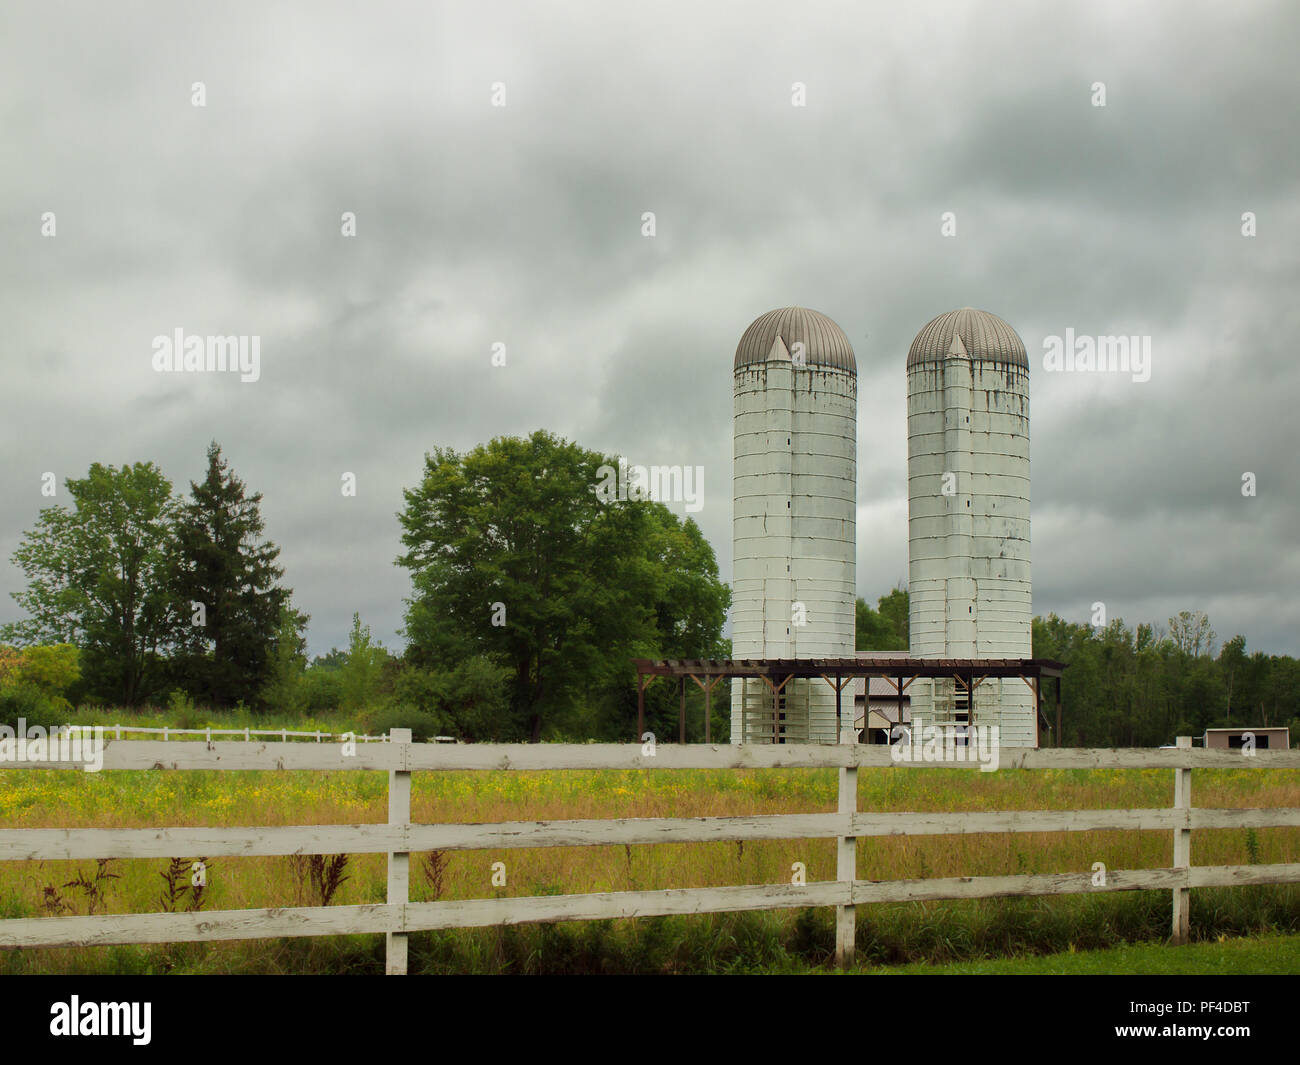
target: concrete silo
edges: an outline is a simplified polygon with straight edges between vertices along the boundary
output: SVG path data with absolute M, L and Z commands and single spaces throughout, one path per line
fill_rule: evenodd
M 851 657 L 854 649 L 856 532 L 856 362 L 849 339 L 832 320 L 812 310 L 794 307 L 770 311 L 756 319 L 743 333 L 734 359 L 733 572 L 732 638 L 734 659 Z M 760 678 L 733 681 L 731 732 L 732 742 L 836 742 L 834 692 L 821 680 L 790 680 L 778 695 Z
M 1031 658 L 1032 599 L 1030 560 L 1029 367 L 1023 342 L 1007 322 L 988 312 L 965 308 L 941 314 L 922 328 L 911 345 L 907 362 L 908 436 L 910 651 L 917 658 Z M 999 727 L 999 742 L 1006 747 L 1036 745 L 1035 699 L 1020 678 L 986 680 L 974 690 L 975 723 Z M 911 689 L 912 718 L 938 724 L 962 724 L 969 720 L 968 694 L 953 681 L 917 679 Z

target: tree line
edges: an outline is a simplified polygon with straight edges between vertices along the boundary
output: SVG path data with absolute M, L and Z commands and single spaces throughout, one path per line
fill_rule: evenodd
M 468 739 L 625 738 L 637 716 L 633 657 L 727 656 L 730 644 L 721 637 L 731 592 L 719 579 L 713 550 L 694 522 L 649 499 L 600 499 L 593 488 L 614 458 L 539 431 L 526 438 L 498 438 L 463 453 L 442 447 L 427 455 L 422 480 L 404 493 L 399 564 L 411 573 L 412 593 L 406 604 L 401 655 L 384 648 L 355 614 L 347 648 L 307 660 L 303 633 L 309 619 L 293 607 L 277 546 L 264 538 L 260 493 L 250 495 L 212 443 L 206 478 L 182 498 L 155 464 L 92 465 L 86 477 L 65 482 L 72 504 L 45 507 L 13 556 L 29 584 L 13 596 L 29 616 L 0 630 L 0 710 L 38 712 L 45 697 L 47 716 L 70 703 L 141 706 L 173 693 L 209 707 L 304 712 L 332 709 L 366 711 L 375 729 L 407 724 L 422 736 L 445 733 Z M 52 647 L 75 652 L 56 679 L 33 664 Z M 666 691 L 650 698 L 651 723 L 676 719 Z
M 1236 635 L 1219 646 L 1207 614 L 1187 609 L 1168 619 L 1166 626 L 1146 622 L 1130 628 L 1121 618 L 1100 624 L 1068 622 L 1054 614 L 1032 619 L 1032 656 L 1066 662 L 1063 684 L 1062 745 L 1089 747 L 1160 746 L 1180 735 L 1200 736 L 1207 728 L 1288 726 L 1294 739 L 1300 738 L 1300 662 L 1289 656 L 1247 652 L 1245 636 Z M 906 650 L 908 646 L 908 593 L 899 586 L 879 598 L 874 609 L 862 598 L 857 599 L 857 650 Z
M 1200 736 L 1207 728 L 1289 726 L 1293 740 L 1300 735 L 1300 662 L 1291 656 L 1247 653 L 1245 636 L 1235 635 L 1216 649 L 1216 637 L 1204 612 L 1186 610 L 1168 619 L 1168 627 L 1143 622 L 1131 628 L 1118 618 L 1103 626 L 1065 621 L 1054 614 L 1033 620 L 1033 655 L 1067 662 L 1063 687 L 1063 743 L 1072 747 L 1155 746 L 1172 742 L 1179 735 Z
M 182 687 L 213 707 L 255 702 L 267 682 L 277 643 L 287 639 L 299 646 L 307 618 L 292 609 L 275 545 L 262 541 L 261 494 L 248 495 L 214 442 L 208 450 L 208 471 L 202 483 L 191 482 L 189 497 L 178 495 L 160 469 L 150 461 L 115 467 L 94 463 L 84 478 L 70 478 L 64 483 L 72 504 L 45 507 L 12 556 L 29 581 L 26 589 L 12 594 L 29 616 L 0 630 L 0 640 L 22 647 L 53 645 L 76 648 L 76 678 L 70 689 L 73 698 L 135 706 L 172 687 Z
M 731 593 L 697 524 L 648 499 L 602 497 L 595 489 L 615 459 L 538 430 L 527 438 L 501 437 L 462 453 L 442 447 L 427 455 L 421 480 L 405 492 L 398 518 L 402 551 L 394 562 L 411 574 L 400 654 L 387 650 L 354 613 L 348 645 L 308 661 L 304 633 L 308 618 L 294 607 L 276 545 L 265 539 L 261 493 L 250 494 L 212 442 L 205 477 L 180 496 L 155 464 L 91 465 L 86 477 L 65 482 L 71 504 L 45 507 L 12 556 L 28 582 L 14 597 L 28 616 L 0 630 L 0 715 L 53 718 L 73 704 L 133 707 L 163 701 L 288 714 L 346 711 L 376 730 L 405 725 L 422 737 L 445 734 L 472 741 L 627 740 L 637 719 L 634 658 L 727 658 L 731 645 L 722 635 Z M 1164 626 L 1072 623 L 1053 615 L 1033 620 L 1033 656 L 1064 661 L 1064 743 L 1087 746 L 1149 746 L 1221 725 L 1300 725 L 1300 664 L 1290 657 L 1248 652 L 1239 634 L 1221 645 L 1203 613 L 1183 610 Z M 909 593 L 901 586 L 855 608 L 858 650 L 907 650 Z M 658 736 L 677 734 L 677 687 L 660 682 L 647 689 L 647 727 Z M 725 686 L 713 698 L 712 734 L 724 740 L 730 730 Z M 688 740 L 703 739 L 702 695 L 689 687 Z

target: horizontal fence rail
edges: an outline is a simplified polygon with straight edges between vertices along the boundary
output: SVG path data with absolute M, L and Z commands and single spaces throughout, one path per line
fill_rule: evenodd
M 106 737 L 111 734 L 115 740 L 121 740 L 124 735 L 162 735 L 164 742 L 173 737 L 202 737 L 209 742 L 222 737 L 230 737 L 250 741 L 255 737 L 279 737 L 282 742 L 299 739 L 320 742 L 337 742 L 349 739 L 359 742 L 388 742 L 388 735 L 377 736 L 348 734 L 334 734 L 318 731 L 297 731 L 286 729 L 262 729 L 244 728 L 229 729 L 213 728 L 189 729 L 166 726 L 162 727 L 124 726 L 120 724 L 107 725 L 77 725 L 63 726 L 60 732 L 73 732 L 83 734 L 93 734 L 96 729 L 101 730 Z
M 654 754 L 642 754 L 643 746 L 632 744 L 408 744 L 389 742 L 365 745 L 349 755 L 340 744 L 260 743 L 167 743 L 160 741 L 118 741 L 103 739 L 103 769 L 367 771 L 388 770 L 502 771 L 821 768 L 980 769 L 972 753 L 970 760 L 898 761 L 886 745 L 657 745 Z M 999 750 L 999 769 L 1049 770 L 1112 769 L 1300 769 L 1300 750 L 1263 750 L 1246 757 L 1236 749 L 1042 749 L 1006 748 Z M 0 762 L 0 769 L 82 769 L 80 761 Z
M 852 961 L 856 906 L 878 903 L 1151 890 L 1173 892 L 1173 941 L 1187 940 L 1187 892 L 1193 888 L 1300 882 L 1300 865 L 1191 866 L 1190 835 L 1193 830 L 1300 826 L 1300 808 L 1196 809 L 1189 804 L 1192 769 L 1300 769 L 1300 751 L 1193 750 L 1185 737 L 1177 748 L 1157 750 L 1005 749 L 996 753 L 1002 770 L 1138 769 L 1175 771 L 1174 806 L 1153 809 L 863 812 L 856 810 L 858 768 L 979 768 L 973 760 L 900 761 L 897 749 L 860 745 L 474 745 L 412 744 L 407 730 L 393 730 L 387 742 L 364 746 L 261 742 L 242 743 L 105 740 L 100 753 L 104 770 L 386 771 L 390 774 L 388 823 L 341 825 L 0 830 L 0 861 L 74 860 L 104 858 L 241 857 L 339 853 L 388 854 L 388 902 L 367 905 L 0 919 L 0 948 L 32 948 L 381 933 L 387 937 L 387 972 L 406 972 L 407 936 L 416 931 L 523 923 L 836 906 L 838 962 Z M 588 819 L 467 824 L 410 824 L 410 772 L 654 769 L 830 768 L 839 770 L 838 813 L 703 817 Z M 769 884 L 410 903 L 408 897 L 409 853 L 430 851 L 748 841 L 783 839 L 838 839 L 840 846 L 836 880 L 803 884 Z M 1174 865 L 1165 869 L 1107 870 L 1102 884 L 1089 872 L 872 881 L 856 876 L 856 840 L 882 836 L 1093 831 L 1169 831 L 1174 835 Z M 77 761 L 32 760 L 0 762 L 3 769 L 86 768 Z
M 259 857 L 301 854 L 414 852 L 747 841 L 1015 832 L 1150 831 L 1180 828 L 1220 829 L 1300 826 L 1300 808 L 1174 810 L 1168 809 L 976 812 L 910 812 L 859 814 L 846 818 L 836 814 L 763 815 L 744 817 L 567 820 L 563 821 L 496 823 L 260 827 L 252 837 L 248 828 L 0 829 L 0 861 L 84 860 L 104 857 L 150 859 L 196 854 L 212 857 Z

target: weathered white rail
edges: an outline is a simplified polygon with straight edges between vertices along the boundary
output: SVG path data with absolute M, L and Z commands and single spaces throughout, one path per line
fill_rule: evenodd
M 386 742 L 361 746 L 349 755 L 340 744 L 258 743 L 166 743 L 158 741 L 115 741 L 106 737 L 103 752 L 103 769 L 252 770 L 288 769 L 310 771 L 360 770 L 541 771 L 561 770 L 748 769 L 811 768 L 980 769 L 975 761 L 898 762 L 891 755 L 891 748 L 881 745 L 658 745 L 654 755 L 645 755 L 637 744 L 454 744 Z M 1249 757 L 1235 749 L 1175 748 L 1149 749 L 1006 749 L 999 750 L 1000 769 L 1300 769 L 1300 750 L 1260 751 Z M 80 768 L 78 763 L 45 761 L 26 764 L 0 762 L 0 768 Z
M 856 745 L 673 745 L 647 749 L 636 745 L 474 745 L 412 744 L 407 730 L 394 730 L 388 742 L 352 747 L 332 744 L 105 741 L 104 770 L 386 770 L 390 776 L 388 823 L 356 825 L 109 829 L 0 829 L 0 861 L 352 853 L 387 853 L 390 861 L 386 904 L 12 919 L 0 921 L 0 947 L 23 948 L 377 933 L 387 935 L 387 972 L 405 973 L 409 932 L 514 923 L 831 906 L 837 909 L 837 961 L 852 960 L 856 907 L 870 903 L 1168 889 L 1173 897 L 1172 939 L 1188 939 L 1187 894 L 1191 888 L 1300 882 L 1300 864 L 1196 867 L 1190 863 L 1190 834 L 1197 829 L 1300 827 L 1300 809 L 1194 809 L 1190 802 L 1190 775 L 1196 768 L 1300 769 L 1300 751 L 1193 750 L 1185 737 L 1174 750 L 1002 750 L 999 754 L 1002 769 L 1167 769 L 1175 772 L 1174 806 L 1154 809 L 921 812 L 858 812 L 858 769 L 979 768 L 975 761 L 895 761 L 890 748 Z M 839 768 L 837 813 L 422 825 L 409 823 L 411 771 L 639 769 L 749 769 L 757 768 Z M 819 838 L 838 839 L 837 880 L 800 885 L 777 884 L 409 903 L 409 853 L 426 851 Z M 885 881 L 856 878 L 856 840 L 877 835 L 1106 831 L 1172 831 L 1175 865 L 1167 869 L 1108 870 L 1102 885 L 1089 872 Z M 75 768 L 74 762 L 5 762 L 6 769 Z
M 388 737 L 384 735 L 333 734 L 319 731 L 298 731 L 286 729 L 254 729 L 250 727 L 231 729 L 212 728 L 192 729 L 169 727 L 151 727 L 115 724 L 106 725 L 68 725 L 61 728 L 60 733 L 75 732 L 90 736 L 97 729 L 119 741 L 126 735 L 161 735 L 165 742 L 174 737 L 202 737 L 208 742 L 225 737 L 238 738 L 250 743 L 254 737 L 278 737 L 284 743 L 292 739 L 311 740 L 318 742 L 338 742 L 346 739 L 358 742 L 387 742 Z

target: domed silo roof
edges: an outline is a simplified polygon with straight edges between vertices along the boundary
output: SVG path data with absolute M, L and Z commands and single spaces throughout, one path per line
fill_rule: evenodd
M 907 363 L 909 369 L 927 362 L 942 362 L 951 350 L 954 338 L 959 336 L 969 358 L 1013 365 L 1028 370 L 1029 364 L 1024 344 L 1013 328 L 998 316 L 985 311 L 967 307 L 946 312 L 934 318 L 919 331 L 910 347 Z
M 776 338 L 780 336 L 787 350 L 796 342 L 804 343 L 805 365 L 834 368 L 856 375 L 856 359 L 848 337 L 832 319 L 816 311 L 800 307 L 787 307 L 766 312 L 754 320 L 744 332 L 736 350 L 734 369 L 767 361 Z

